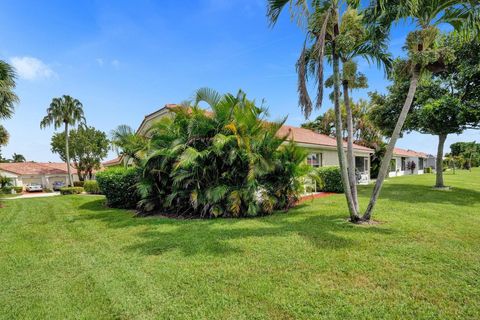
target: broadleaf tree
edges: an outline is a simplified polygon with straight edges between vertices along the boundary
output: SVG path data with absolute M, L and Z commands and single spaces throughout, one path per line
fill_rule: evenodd
M 87 127 L 81 126 L 77 129 L 71 130 L 68 136 L 70 156 L 76 169 L 80 181 L 92 178 L 93 171 L 100 169 L 101 162 L 107 155 L 110 147 L 110 143 L 105 133 L 92 127 Z M 66 161 L 67 158 L 65 132 L 53 134 L 51 142 L 51 148 L 52 152 L 59 154 L 62 161 Z

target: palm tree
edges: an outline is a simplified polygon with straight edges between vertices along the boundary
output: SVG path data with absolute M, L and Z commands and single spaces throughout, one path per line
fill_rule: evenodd
M 345 41 L 338 41 L 343 37 L 355 37 L 347 27 L 342 28 L 339 22 L 340 15 L 339 10 L 342 1 L 338 0 L 309 1 L 305 0 L 292 1 L 284 0 L 269 0 L 267 15 L 271 24 L 275 24 L 282 10 L 290 3 L 290 8 L 296 14 L 299 21 L 303 21 L 306 26 L 307 39 L 297 64 L 299 104 L 305 116 L 309 116 L 312 110 L 312 103 L 308 93 L 306 84 L 308 73 L 314 74 L 317 85 L 316 107 L 321 108 L 323 96 L 324 74 L 323 69 L 324 57 L 327 49 L 333 66 L 333 74 L 330 81 L 333 87 L 333 96 L 335 115 L 335 130 L 338 156 L 343 184 L 351 221 L 356 222 L 361 221 L 356 196 L 356 185 L 354 168 L 352 120 L 350 116 L 347 123 L 350 140 L 348 149 L 349 157 L 348 163 L 343 149 L 342 118 L 340 103 L 340 60 L 344 59 L 345 64 L 352 60 L 355 55 L 360 56 L 367 55 L 360 51 L 360 45 L 345 50 Z M 355 9 L 358 5 L 358 1 L 350 1 L 346 0 L 349 10 Z M 344 99 L 348 102 L 348 87 Z M 307 48 L 308 41 L 312 43 L 311 48 Z M 344 24 L 352 26 L 352 22 Z
M 415 1 L 397 0 L 375 0 L 367 11 L 367 16 L 371 24 L 387 31 L 393 22 L 402 19 L 413 19 L 418 27 L 407 35 L 406 47 L 409 54 L 408 72 L 410 73 L 410 85 L 405 101 L 393 132 L 388 144 L 371 197 L 369 204 L 362 218 L 364 220 L 370 219 L 384 181 L 387 175 L 396 142 L 400 135 L 403 126 L 413 101 L 420 77 L 425 71 L 434 72 L 442 71 L 446 61 L 451 58 L 452 52 L 447 48 L 438 47 L 437 39 L 439 32 L 438 25 L 444 23 L 450 24 L 456 29 L 462 31 L 467 37 L 473 33 L 478 37 L 479 23 L 479 17 L 478 12 L 480 5 L 477 1 L 445 0 L 419 0 Z
M 305 163 L 306 153 L 293 143 L 283 144 L 287 137 L 278 137 L 278 131 L 284 122 L 265 122 L 266 109 L 247 99 L 245 93 L 240 90 L 236 95 L 228 94 L 223 95 L 211 89 L 203 88 L 196 92 L 193 102 L 174 108 L 172 117 L 164 117 L 154 124 L 149 132 L 152 141 L 149 155 L 142 164 L 143 178 L 139 186 L 142 196 L 140 208 L 146 211 L 161 208 L 163 212 L 204 217 L 224 216 L 228 217 L 251 216 L 270 213 L 275 209 L 287 209 L 297 201 L 300 187 L 300 177 L 310 169 Z M 198 107 L 199 103 L 206 104 L 211 108 L 208 112 Z
M 72 180 L 70 164 L 69 143 L 69 126 L 74 126 L 79 123 L 81 124 L 85 124 L 85 120 L 82 103 L 78 100 L 68 95 L 64 95 L 61 97 L 53 98 L 47 111 L 47 115 L 43 119 L 40 124 L 40 128 L 44 128 L 53 124 L 55 129 L 59 128 L 63 126 L 65 134 L 66 154 L 66 160 L 69 185 L 72 186 Z
M 19 102 L 19 98 L 13 91 L 16 85 L 15 82 L 16 75 L 14 70 L 12 66 L 5 62 L 0 59 L 0 119 L 4 119 L 11 118 L 14 112 L 14 108 L 15 104 Z
M 137 135 L 131 127 L 127 125 L 119 125 L 116 129 L 112 130 L 110 134 L 112 146 L 116 151 L 118 155 L 122 157 L 125 167 L 127 167 L 131 159 L 138 164 L 142 157 L 142 153 L 148 149 L 148 141 L 144 137 Z
M 8 144 L 9 138 L 9 134 L 5 127 L 2 125 L 0 125 L 0 145 L 4 145 Z
M 368 88 L 367 79 L 363 73 L 357 71 L 357 67 L 356 58 L 362 58 L 368 61 L 369 63 L 374 62 L 379 67 L 383 66 L 386 72 L 389 72 L 392 66 L 392 60 L 390 55 L 387 51 L 387 42 L 388 34 L 377 28 L 365 28 L 363 17 L 357 10 L 348 6 L 342 16 L 340 26 L 340 33 L 337 40 L 341 44 L 338 49 L 338 53 L 342 64 L 342 69 L 341 78 L 343 98 L 345 109 L 345 120 L 347 147 L 347 158 L 349 182 L 352 196 L 357 212 L 360 212 L 357 193 L 355 166 L 355 159 L 353 147 L 354 141 L 354 120 L 349 92 L 352 89 Z M 331 76 L 326 82 L 326 87 L 333 86 L 333 80 Z
M 14 153 L 12 156 L 12 162 L 17 163 L 22 162 L 26 162 L 26 158 L 21 154 Z
M 14 92 L 16 75 L 14 70 L 12 66 L 5 62 L 0 59 L 0 119 L 6 119 L 11 118 L 14 112 L 15 104 L 19 103 L 19 98 Z M 5 145 L 8 143 L 9 137 L 8 131 L 6 129 L 3 125 L 0 125 L 0 145 Z

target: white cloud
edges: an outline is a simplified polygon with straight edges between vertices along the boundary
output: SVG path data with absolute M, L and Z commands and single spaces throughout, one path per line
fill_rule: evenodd
M 16 70 L 19 77 L 28 80 L 32 80 L 44 78 L 50 78 L 58 76 L 50 67 L 40 60 L 36 58 L 32 57 L 13 57 L 10 59 L 12 64 Z
M 116 68 L 118 68 L 120 64 L 119 60 L 115 59 L 111 61 L 111 65 Z

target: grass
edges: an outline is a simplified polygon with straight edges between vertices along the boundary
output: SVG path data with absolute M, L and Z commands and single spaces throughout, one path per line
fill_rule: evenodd
M 5 200 L 0 211 L 0 319 L 7 319 L 256 319 L 387 319 L 480 319 L 480 169 L 470 173 L 464 171 L 446 175 L 446 182 L 454 188 L 450 191 L 432 191 L 434 175 L 392 178 L 385 185 L 374 218 L 383 223 L 369 226 L 356 226 L 346 222 L 346 207 L 343 195 L 337 195 L 308 202 L 289 212 L 261 218 L 241 220 L 174 220 L 162 218 L 134 218 L 131 212 L 105 208 L 101 196 L 68 196 L 45 198 Z M 364 206 L 371 187 L 362 187 L 359 192 Z

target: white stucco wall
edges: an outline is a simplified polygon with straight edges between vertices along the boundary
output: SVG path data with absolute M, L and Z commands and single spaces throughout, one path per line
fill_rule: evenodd
M 396 159 L 396 171 L 390 171 L 389 173 L 389 177 L 401 176 L 406 175 L 412 175 L 412 174 L 411 170 L 407 169 L 408 165 L 408 163 L 413 161 L 415 164 L 415 168 L 413 172 L 413 174 L 423 174 L 425 170 L 420 170 L 419 167 L 419 158 L 417 157 L 403 157 L 406 159 L 405 162 L 405 170 L 402 170 L 401 165 L 401 161 L 402 157 L 400 156 L 396 156 L 392 157 L 392 159 Z M 424 158 L 424 168 L 426 167 L 426 162 Z
M 306 146 L 300 144 L 300 146 L 305 147 L 309 153 L 318 153 L 322 154 L 322 166 L 339 166 L 339 163 L 337 151 L 334 149 L 323 148 L 319 147 Z M 367 152 L 355 151 L 354 153 L 355 157 L 363 157 L 367 159 L 367 174 L 365 175 L 365 179 L 367 183 L 370 181 L 370 170 L 371 166 L 370 161 L 370 154 Z
M 40 183 L 44 187 L 52 189 L 54 182 L 59 181 L 63 181 L 66 185 L 67 181 L 67 175 L 17 175 L 7 171 L 0 170 L 0 174 L 7 177 L 12 179 L 13 186 L 25 186 L 30 183 Z M 78 175 L 75 172 L 72 176 L 74 181 L 79 181 Z

